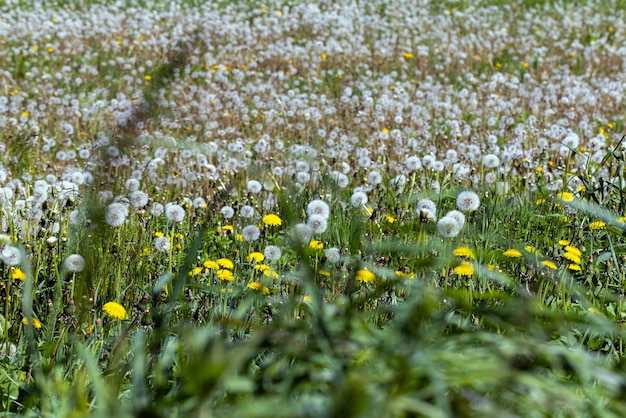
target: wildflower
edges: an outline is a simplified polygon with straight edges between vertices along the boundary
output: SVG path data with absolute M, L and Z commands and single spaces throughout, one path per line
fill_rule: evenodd
M 275 261 L 279 259 L 282 255 L 280 248 L 274 245 L 269 245 L 264 249 L 263 254 L 269 262 L 270 261 Z
M 254 269 L 257 271 L 263 272 L 264 273 L 270 270 L 270 268 L 268 265 L 264 264 L 258 264 L 254 266 Z
M 25 324 L 31 323 L 34 328 L 39 329 L 43 326 L 42 325 L 40 321 L 36 318 L 31 318 L 30 322 L 26 317 L 25 316 L 22 320 L 22 323 Z
M 105 221 L 109 226 L 116 227 L 121 227 L 124 223 L 128 215 L 128 208 L 124 203 L 115 202 L 107 206 L 105 214 Z
M 165 212 L 166 218 L 170 221 L 179 223 L 183 221 L 185 217 L 185 211 L 183 207 L 177 204 L 168 203 L 165 207 Z
M 126 319 L 126 311 L 124 307 L 120 304 L 115 302 L 107 302 L 102 306 L 103 311 L 109 316 L 115 319 L 122 320 Z
M 563 257 L 570 261 L 571 261 L 577 264 L 580 264 L 581 260 L 581 257 L 575 253 L 571 252 L 567 252 L 563 254 Z
M 470 277 L 473 275 L 474 271 L 474 267 L 472 263 L 465 261 L 464 261 L 453 269 L 454 273 L 461 276 Z
M 312 298 L 308 295 L 304 295 L 303 298 L 303 303 L 310 303 L 312 302 Z
M 483 165 L 487 168 L 497 168 L 500 164 L 500 160 L 497 155 L 492 154 L 488 154 L 483 157 Z
M 360 207 L 364 205 L 368 202 L 368 198 L 366 194 L 363 192 L 359 191 L 352 194 L 351 199 L 351 203 L 354 208 L 356 208 Z
M 581 271 L 582 268 L 581 267 L 579 264 L 569 264 L 568 267 L 570 270 L 575 271 Z
M 623 224 L 624 223 L 626 222 L 626 216 L 621 216 L 623 217 L 618 218 L 618 222 Z
M 428 199 L 420 199 L 417 203 L 416 211 L 422 219 L 436 220 L 436 204 L 432 200 Z
M 340 261 L 341 257 L 340 251 L 338 248 L 332 247 L 325 250 L 325 256 L 328 262 L 333 263 Z
M 230 259 L 226 258 L 221 258 L 216 261 L 217 265 L 226 269 L 232 269 L 234 268 L 234 264 L 233 263 Z
M 262 191 L 262 186 L 260 182 L 256 180 L 251 180 L 247 182 L 247 188 L 250 193 L 256 194 Z
M 319 274 L 326 277 L 330 277 L 331 273 L 329 271 L 325 270 L 319 270 Z
M 505 256 L 511 258 L 518 258 L 522 256 L 521 252 L 519 250 L 515 249 L 509 249 L 503 252 L 504 257 Z
M 323 249 L 323 243 L 319 241 L 315 240 L 311 240 L 309 244 L 309 247 L 313 249 Z
M 70 254 L 65 260 L 64 264 L 67 271 L 72 272 L 82 272 L 85 267 L 85 259 L 81 255 L 77 254 Z
M 363 283 L 367 283 L 372 282 L 374 281 L 376 277 L 375 276 L 372 272 L 366 269 L 361 269 L 356 272 L 356 276 L 355 276 L 357 280 Z
M 452 210 L 445 215 L 446 217 L 450 217 L 456 220 L 458 224 L 462 227 L 464 226 L 465 220 L 465 215 L 461 212 L 457 210 Z
M 202 273 L 203 267 L 201 266 L 197 266 L 199 267 L 196 267 L 190 271 L 188 272 L 189 276 L 196 276 Z
M 571 202 L 574 200 L 574 196 L 569 192 L 562 192 L 558 194 L 557 193 L 557 198 L 565 202 Z
M 151 215 L 157 217 L 162 215 L 164 211 L 164 206 L 160 203 L 156 203 L 156 202 L 151 205 L 150 210 Z
M 415 274 L 409 271 L 410 272 L 402 271 L 399 270 L 395 272 L 398 277 L 405 278 L 414 279 L 415 275 Z
M 267 214 L 269 215 L 265 215 L 262 219 L 262 221 L 265 225 L 272 226 L 278 226 L 282 225 L 282 221 L 280 217 L 278 215 L 274 214 Z
M 559 245 L 564 246 L 566 246 L 570 244 L 570 240 L 567 240 L 563 239 L 558 241 Z
M 255 214 L 255 208 L 249 205 L 245 205 L 240 208 L 239 212 L 241 217 L 246 218 L 252 218 Z
M 163 236 L 159 236 L 154 239 L 153 244 L 156 250 L 160 252 L 167 252 L 170 250 L 171 246 L 170 240 L 167 237 Z
M 265 259 L 265 255 L 263 253 L 257 252 L 253 252 L 249 254 L 248 253 L 247 260 L 249 262 L 254 262 L 259 263 L 263 261 Z
M 553 262 L 549 260 L 545 260 L 541 262 L 541 264 L 549 268 L 549 269 L 556 270 L 557 268 L 556 264 Z
M 147 205 L 149 200 L 148 194 L 144 192 L 139 190 L 135 190 L 135 191 L 130 192 L 128 197 L 131 205 L 136 208 L 141 208 Z
M 475 259 L 475 255 L 474 253 L 470 248 L 461 246 L 457 248 L 453 251 L 453 255 L 469 259 Z
M 307 224 L 311 229 L 312 232 L 316 234 L 321 234 L 325 232 L 328 226 L 327 222 L 327 218 L 326 218 L 321 215 L 311 215 L 308 220 Z
M 395 218 L 394 217 L 390 215 L 386 215 L 385 218 L 385 219 L 389 224 L 390 222 L 390 224 L 395 222 Z
M 260 237 L 260 229 L 255 225 L 248 225 L 242 229 L 241 234 L 243 239 L 248 242 L 255 241 Z
M 233 273 L 229 270 L 225 269 L 221 269 L 216 272 L 218 278 L 223 281 L 233 281 L 234 277 Z
M 452 238 L 458 235 L 461 229 L 461 227 L 457 221 L 457 220 L 451 217 L 445 216 L 438 221 L 437 226 L 437 230 L 440 235 L 445 238 Z
M 457 208 L 463 212 L 474 211 L 478 209 L 480 205 L 480 198 L 475 192 L 471 191 L 466 191 L 459 193 L 456 200 Z
M 224 218 L 228 219 L 233 217 L 235 212 L 233 208 L 230 206 L 225 206 L 221 208 L 220 213 Z
M 405 167 L 410 171 L 416 171 L 422 168 L 422 166 L 420 158 L 416 156 L 411 156 L 407 157 L 404 163 Z
M 254 290 L 261 290 L 263 286 L 262 283 L 258 282 L 250 282 L 247 286 L 247 288 Z
M 582 252 L 577 247 L 569 245 L 567 245 L 564 247 L 564 251 L 576 254 L 578 257 L 582 256 Z
M 601 221 L 596 221 L 589 224 L 589 228 L 594 230 L 597 229 L 601 229 L 605 227 L 605 222 Z
M 535 254 L 537 250 L 536 249 L 535 247 L 531 245 L 527 245 L 525 248 L 526 251 L 532 254 Z
M 313 231 L 312 231 L 311 227 L 306 224 L 300 223 L 294 226 L 291 232 L 291 237 L 293 241 L 300 245 L 306 245 L 311 239 Z
M 12 274 L 11 275 L 13 279 L 15 279 L 23 281 L 26 279 L 26 275 L 25 274 L 20 268 L 15 267 L 11 269 Z
M 325 201 L 318 199 L 312 201 L 307 205 L 306 212 L 308 216 L 317 215 L 323 216 L 324 218 L 328 219 L 330 214 L 330 210 L 329 206 Z
M 11 246 L 5 246 L 0 256 L 3 262 L 9 266 L 15 266 L 20 264 L 21 260 L 21 256 L 20 251 L 18 248 Z
M 211 260 L 207 260 L 203 262 L 203 266 L 208 270 L 218 270 L 219 268 L 219 264 L 216 262 Z

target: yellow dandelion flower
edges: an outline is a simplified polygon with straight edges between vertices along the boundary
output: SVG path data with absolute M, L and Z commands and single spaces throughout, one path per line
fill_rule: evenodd
M 218 270 L 219 268 L 219 264 L 215 261 L 209 260 L 207 260 L 203 262 L 203 265 L 206 269 L 211 270 Z
M 191 276 L 196 276 L 202 273 L 203 268 L 202 266 L 198 266 L 193 269 L 188 273 L 190 277 Z
M 15 267 L 11 269 L 12 273 L 11 274 L 12 278 L 15 279 L 23 281 L 26 279 L 26 275 L 25 274 L 20 268 Z
M 582 254 L 581 250 L 574 246 L 568 245 L 567 244 L 564 248 L 564 251 L 569 252 L 575 254 L 580 257 Z
M 126 319 L 126 311 L 124 307 L 120 304 L 116 302 L 108 302 L 103 305 L 102 310 L 109 316 L 115 319 L 122 320 Z
M 570 261 L 571 261 L 577 264 L 580 264 L 581 260 L 581 257 L 578 255 L 572 252 L 567 252 L 563 254 L 563 257 Z
M 568 267 L 570 270 L 577 271 L 581 271 L 581 266 L 577 264 L 569 264 Z
M 225 281 L 233 281 L 234 277 L 233 273 L 229 270 L 225 269 L 221 269 L 217 271 L 217 276 L 220 280 Z
M 43 326 L 42 325 L 40 321 L 36 318 L 32 318 L 30 321 L 30 322 L 34 328 L 39 329 Z M 23 325 L 24 324 L 28 324 L 29 322 L 29 321 L 25 316 L 22 320 Z
M 374 281 L 376 277 L 375 276 L 372 272 L 366 269 L 361 269 L 356 272 L 356 279 L 361 282 L 363 283 L 367 283 L 372 282 Z
M 589 228 L 594 230 L 597 229 L 601 229 L 605 227 L 605 222 L 601 221 L 596 221 L 589 224 Z
M 505 256 L 511 258 L 518 258 L 522 256 L 521 252 L 519 250 L 515 249 L 509 249 L 503 252 L 504 257 Z
M 319 241 L 315 240 L 311 240 L 309 244 L 309 247 L 315 249 L 323 249 L 323 243 Z
M 621 216 L 623 217 L 618 218 L 618 222 L 621 223 L 625 223 L 626 221 L 626 216 Z
M 278 226 L 282 225 L 282 220 L 278 215 L 274 214 L 268 214 L 262 218 L 262 220 L 265 225 L 272 226 Z
M 528 244 L 525 248 L 526 251 L 530 253 L 535 254 L 537 250 L 536 249 L 534 246 L 529 245 Z
M 272 270 L 268 268 L 263 271 L 263 275 L 267 277 L 271 277 L 270 276 L 275 279 L 277 279 L 279 276 L 277 272 Z
M 233 263 L 230 259 L 226 258 L 221 258 L 217 260 L 217 264 L 222 267 L 226 269 L 232 269 L 234 268 L 234 264 Z
M 404 58 L 410 59 L 414 57 L 414 54 L 409 52 L 404 52 L 403 54 Z
M 233 225 L 227 224 L 229 225 L 225 225 L 220 228 L 225 231 L 230 231 L 231 233 L 234 229 Z
M 540 263 L 550 269 L 555 270 L 557 269 L 557 265 L 553 262 L 549 260 L 545 260 Z
M 157 237 L 163 237 L 164 235 L 164 233 L 160 231 L 158 231 L 154 233 L 154 236 Z
M 469 259 L 475 259 L 475 254 L 470 248 L 462 246 L 457 248 L 453 251 L 453 255 Z
M 570 240 L 563 239 L 558 241 L 559 245 L 564 246 L 568 246 L 570 244 Z
M 247 288 L 254 290 L 259 290 L 264 286 L 259 282 L 252 282 L 247 285 Z
M 303 302 L 306 303 L 310 303 L 312 302 L 312 298 L 308 295 L 304 295 L 306 296 L 303 296 Z
M 469 262 L 465 261 L 460 264 L 453 269 L 454 273 L 460 276 L 470 277 L 473 275 L 474 271 L 474 265 Z
M 251 252 L 247 257 L 247 261 L 250 262 L 254 262 L 258 263 L 262 262 L 265 258 L 264 254 L 259 252 Z
M 270 268 L 268 265 L 264 264 L 256 264 L 254 267 L 255 270 L 257 271 L 264 272 L 269 270 Z
M 323 276 L 328 277 L 330 276 L 330 272 L 326 270 L 319 270 L 319 274 Z
M 536 199 L 536 204 L 539 205 L 540 205 L 544 203 L 545 203 L 545 199 L 538 199 L 537 201 Z
M 574 196 L 569 192 L 562 192 L 558 194 L 557 193 L 557 198 L 565 202 L 571 202 L 574 200 Z
M 415 275 L 414 273 L 410 272 L 400 271 L 396 271 L 396 275 L 403 278 L 414 279 Z
M 395 222 L 395 218 L 394 217 L 390 215 L 386 215 L 385 218 L 385 220 L 389 223 L 393 223 Z

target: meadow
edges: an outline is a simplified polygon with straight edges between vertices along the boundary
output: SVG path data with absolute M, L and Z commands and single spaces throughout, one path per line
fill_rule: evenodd
M 624 177 L 626 94 L 626 4 L 619 0 L 559 1 L 310 1 L 95 1 L 49 2 L 10 0 L 0 3 L 0 416 L 5 417 L 626 417 L 626 303 L 626 181 Z

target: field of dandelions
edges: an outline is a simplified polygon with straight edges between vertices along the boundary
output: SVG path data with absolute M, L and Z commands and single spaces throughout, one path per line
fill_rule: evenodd
M 280 1 L 58 1 L 8 0 L 0 4 L 0 272 L 0 417 L 53 417 L 626 417 L 626 301 L 626 198 L 624 121 L 626 114 L 626 5 L 622 0 L 556 1 Z

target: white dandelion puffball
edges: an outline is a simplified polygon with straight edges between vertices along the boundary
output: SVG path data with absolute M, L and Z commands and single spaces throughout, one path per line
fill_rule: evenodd
M 273 245 L 269 245 L 264 249 L 263 253 L 267 260 L 270 261 L 274 261 L 278 260 L 282 256 L 282 252 L 280 248 L 277 246 Z
M 233 208 L 230 206 L 225 206 L 221 208 L 220 213 L 224 218 L 228 219 L 233 217 L 235 212 Z
M 308 217 L 307 224 L 311 229 L 314 234 L 321 234 L 325 232 L 327 228 L 328 224 L 327 220 L 324 216 L 320 215 L 315 215 L 315 214 Z
M 352 194 L 351 198 L 351 202 L 352 206 L 356 208 L 360 207 L 364 205 L 368 202 L 368 198 L 366 194 L 363 192 L 359 191 Z
M 320 215 L 327 219 L 329 218 L 330 212 L 330 208 L 328 204 L 324 201 L 319 199 L 314 199 L 316 200 L 311 201 L 307 206 L 306 212 L 308 216 L 316 215 Z
M 148 194 L 144 192 L 139 190 L 135 190 L 135 191 L 130 192 L 128 196 L 130 204 L 134 207 L 137 208 L 141 208 L 147 205 L 149 200 Z
M 2 260 L 6 265 L 11 266 L 16 266 L 20 264 L 21 260 L 21 256 L 20 251 L 18 248 L 10 246 L 5 246 L 0 256 Z
M 464 226 L 465 222 L 465 215 L 461 212 L 457 210 L 452 210 L 445 215 L 446 217 L 450 217 L 456 220 L 458 224 L 459 224 L 461 228 Z
M 176 222 L 182 222 L 185 217 L 185 211 L 183 207 L 177 204 L 169 203 L 165 206 L 165 213 L 166 217 L 169 221 Z
M 260 229 L 255 225 L 249 225 L 245 227 L 241 231 L 243 239 L 248 242 L 255 241 L 260 237 Z
M 72 272 L 82 272 L 84 269 L 86 264 L 85 260 L 81 255 L 77 254 L 70 254 L 65 260 L 64 264 L 67 271 Z
M 437 224 L 437 230 L 440 235 L 445 238 L 452 238 L 458 235 L 461 230 L 461 227 L 457 221 L 457 220 L 452 217 L 445 216 L 439 220 Z
M 255 208 L 249 205 L 244 205 L 239 209 L 239 213 L 241 217 L 246 218 L 252 218 L 255 214 Z
M 162 215 L 164 211 L 164 206 L 160 203 L 153 203 L 150 208 L 150 212 L 153 216 L 157 217 Z
M 429 199 L 423 198 L 425 199 L 420 199 L 417 203 L 416 208 L 416 212 L 423 218 L 435 221 L 437 219 L 436 212 L 437 208 L 435 202 Z
M 124 223 L 128 215 L 128 208 L 124 203 L 114 202 L 109 205 L 106 210 L 105 217 L 105 221 L 109 226 L 116 227 L 121 227 Z
M 328 262 L 333 263 L 339 262 L 341 258 L 341 254 L 339 249 L 335 247 L 332 247 L 325 250 L 325 256 Z
M 260 182 L 256 180 L 251 180 L 247 182 L 247 188 L 250 193 L 255 194 L 256 194 L 262 191 L 262 186 Z
M 159 236 L 161 237 L 156 237 L 153 242 L 153 244 L 156 250 L 160 252 L 167 252 L 170 250 L 171 244 L 168 238 L 164 236 Z
M 460 211 L 465 212 L 474 211 L 478 209 L 480 205 L 480 198 L 475 192 L 471 191 L 465 191 L 458 194 L 456 202 L 457 207 Z
M 299 223 L 294 226 L 291 232 L 291 237 L 293 241 L 300 245 L 308 245 L 312 237 L 313 232 L 310 226 L 303 223 Z

